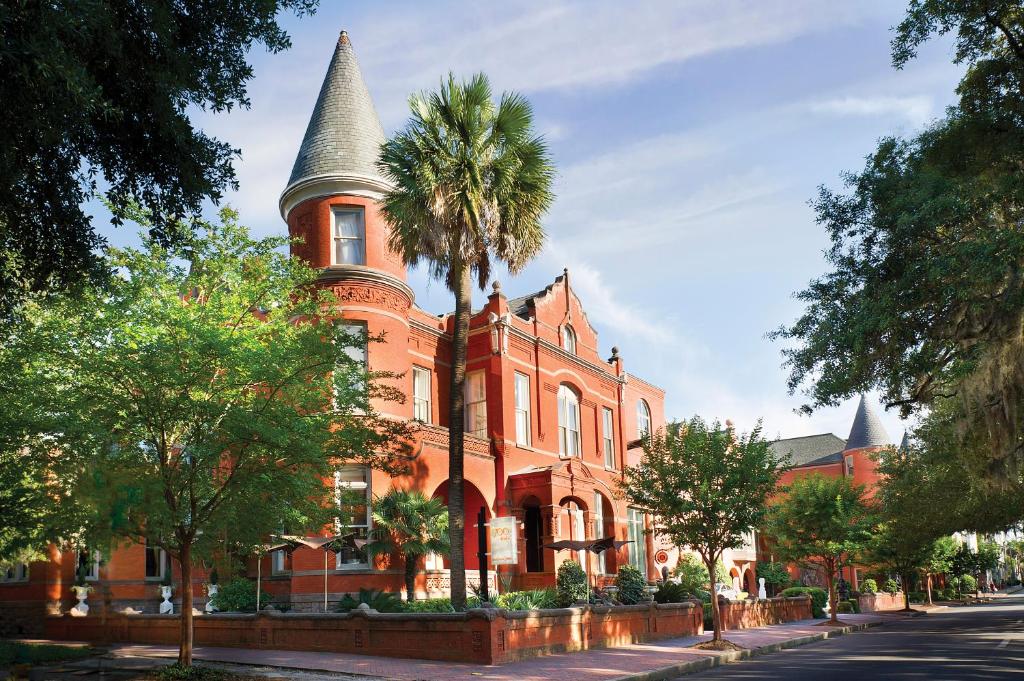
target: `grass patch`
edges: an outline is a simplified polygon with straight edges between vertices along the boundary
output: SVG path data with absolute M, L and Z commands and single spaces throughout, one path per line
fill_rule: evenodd
M 696 644 L 692 647 L 697 649 L 719 651 L 737 651 L 744 650 L 743 647 L 730 641 L 724 639 L 720 641 L 707 641 Z
M 48 663 L 82 659 L 92 654 L 92 648 L 85 646 L 80 646 L 45 644 L 34 644 L 11 641 L 0 641 L 0 669 L 15 664 L 44 664 Z
M 241 674 L 236 674 L 218 669 L 194 665 L 186 668 L 176 663 L 169 666 L 141 677 L 141 681 L 267 681 L 268 677 L 255 675 Z

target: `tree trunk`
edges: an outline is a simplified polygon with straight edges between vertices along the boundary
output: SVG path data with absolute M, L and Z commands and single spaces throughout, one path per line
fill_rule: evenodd
M 722 640 L 721 610 L 716 589 L 716 569 L 715 561 L 704 561 L 709 574 L 711 589 L 711 605 L 713 617 L 713 636 L 712 640 L 717 642 Z
M 405 555 L 405 571 L 404 569 L 405 584 L 408 602 L 415 600 L 415 579 L 417 560 L 417 556 Z
M 933 605 L 932 594 L 932 574 L 928 573 L 926 577 L 926 581 L 927 601 L 929 606 Z
M 912 609 L 910 604 L 909 595 L 909 590 L 911 581 L 910 578 L 911 575 L 909 573 L 903 575 L 903 579 L 904 607 L 904 611 L 911 611 Z
M 826 576 L 830 605 L 830 622 L 834 624 L 838 624 L 838 596 L 836 591 L 835 576 L 834 572 L 835 570 L 835 565 L 829 565 L 826 571 Z
M 191 666 L 193 653 L 193 620 L 192 609 L 193 593 L 191 577 L 191 543 L 184 542 L 179 555 L 179 560 L 181 576 L 181 630 L 178 663 L 183 666 Z
M 471 273 L 468 267 L 456 276 L 455 307 L 449 401 L 449 474 L 448 498 L 450 546 L 450 590 L 452 607 L 457 611 L 464 610 L 466 603 L 465 553 L 464 460 L 465 404 L 466 357 L 471 307 Z

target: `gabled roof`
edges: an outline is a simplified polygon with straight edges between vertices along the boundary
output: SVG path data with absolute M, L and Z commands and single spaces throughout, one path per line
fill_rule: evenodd
M 874 410 L 864 395 L 862 395 L 852 427 L 846 445 L 846 449 L 857 449 L 867 447 L 879 447 L 886 446 L 891 444 L 888 434 Z
M 381 145 L 386 139 L 371 98 L 363 80 L 360 69 L 347 33 L 343 30 L 340 35 L 291 173 L 285 193 L 298 183 L 318 177 L 353 177 L 373 180 L 386 185 L 376 167 Z
M 846 441 L 831 433 L 783 439 L 773 442 L 770 446 L 773 453 L 776 457 L 781 459 L 788 456 L 788 466 L 798 467 L 839 462 L 842 458 L 842 452 L 846 447 Z

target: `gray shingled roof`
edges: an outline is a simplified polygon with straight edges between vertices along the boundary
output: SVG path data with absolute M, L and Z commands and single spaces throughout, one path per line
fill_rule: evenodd
M 342 30 L 290 176 L 289 187 L 305 179 L 328 175 L 352 175 L 372 178 L 385 183 L 376 167 L 381 144 L 385 141 L 384 132 L 363 79 L 347 33 Z
M 783 439 L 773 442 L 770 446 L 773 453 L 778 459 L 788 456 L 788 465 L 795 467 L 826 464 L 840 461 L 842 457 L 842 452 L 846 447 L 846 441 L 831 433 Z
M 867 401 L 866 397 L 862 395 L 845 449 L 856 449 L 866 447 L 885 446 L 891 444 L 889 437 L 885 429 L 874 410 Z

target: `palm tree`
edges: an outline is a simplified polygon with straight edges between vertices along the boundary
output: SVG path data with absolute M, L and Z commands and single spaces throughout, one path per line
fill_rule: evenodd
M 398 553 L 405 563 L 404 577 L 407 598 L 410 602 L 415 599 L 415 575 L 419 559 L 431 553 L 447 555 L 450 549 L 448 534 L 448 512 L 440 499 L 426 497 L 420 492 L 391 489 L 387 494 L 375 500 L 372 513 L 374 528 L 371 533 L 366 549 L 369 554 Z
M 545 234 L 539 220 L 553 201 L 551 186 L 554 173 L 544 140 L 533 132 L 531 105 L 520 95 L 506 92 L 495 105 L 486 75 L 480 74 L 460 83 L 451 74 L 436 93 L 421 93 L 410 97 L 411 119 L 404 129 L 382 145 L 379 169 L 394 186 L 381 201 L 382 214 L 390 227 L 389 245 L 409 266 L 425 261 L 434 277 L 443 279 L 455 297 L 455 306 L 449 401 L 449 508 L 451 545 L 451 597 L 454 608 L 464 609 L 466 598 L 464 539 L 465 520 L 463 454 L 465 365 L 473 280 L 483 289 L 490 277 L 492 260 L 500 261 L 514 274 L 541 250 Z

